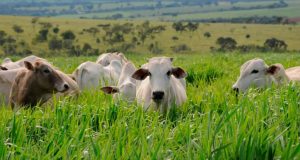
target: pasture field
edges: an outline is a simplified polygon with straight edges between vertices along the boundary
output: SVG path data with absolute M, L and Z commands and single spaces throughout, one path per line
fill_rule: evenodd
M 286 7 L 281 8 L 277 8 L 249 9 L 252 7 L 265 7 L 271 5 L 277 1 L 267 1 L 261 0 L 263 1 L 239 2 L 232 4 L 229 2 L 218 2 L 218 6 L 214 4 L 201 6 L 202 5 L 188 5 L 184 6 L 164 7 L 160 8 L 139 10 L 129 9 L 122 9 L 122 7 L 154 6 L 157 4 L 150 1 L 145 2 L 123 3 L 105 3 L 100 7 L 111 10 L 104 12 L 81 13 L 79 14 L 69 14 L 59 15 L 59 17 L 67 17 L 80 18 L 78 17 L 93 18 L 104 19 L 112 16 L 116 14 L 120 14 L 124 15 L 120 19 L 150 20 L 178 21 L 179 20 L 201 20 L 205 19 L 228 18 L 246 17 L 257 16 L 273 16 L 294 17 L 298 17 L 300 13 L 299 8 L 300 2 L 296 0 L 288 0 L 284 1 L 289 5 Z M 163 1 L 162 4 L 171 4 L 172 1 Z M 235 10 L 231 8 L 242 8 L 242 10 Z M 93 8 L 97 8 L 96 3 Z M 113 10 L 117 8 L 121 8 L 118 10 Z
M 300 86 L 296 84 L 262 90 L 250 90 L 247 94 L 236 97 L 230 88 L 239 75 L 239 67 L 247 60 L 257 57 L 265 58 L 266 64 L 281 63 L 287 68 L 300 64 L 300 55 L 296 53 L 284 54 L 263 54 L 255 53 L 248 54 L 165 54 L 175 58 L 175 66 L 180 66 L 188 72 L 187 85 L 188 101 L 182 106 L 176 109 L 172 109 L 167 115 L 161 115 L 156 112 L 144 112 L 139 105 L 122 102 L 114 104 L 110 96 L 102 94 L 98 89 L 83 92 L 77 99 L 67 99 L 55 100 L 53 109 L 49 107 L 32 110 L 21 110 L 15 113 L 3 106 L 0 112 L 0 159 L 300 159 L 300 109 L 299 105 L 300 99 Z M 95 61 L 97 57 L 80 57 L 76 58 L 54 57 L 48 59 L 64 71 L 70 73 L 81 63 L 87 60 Z M 138 66 L 144 63 L 146 59 L 153 56 L 144 54 L 126 54 L 127 58 L 131 60 Z
M 197 1 L 180 0 L 156 1 L 143 0 L 137 1 L 96 1 L 92 0 L 80 1 L 62 0 L 64 1 L 44 0 L 17 0 L 19 1 L 2 0 L 0 4 L 7 5 L 1 10 L 9 10 L 1 12 L 3 14 L 12 15 L 27 15 L 50 16 L 67 17 L 80 18 L 78 17 L 101 19 L 114 19 L 114 15 L 120 14 L 123 16 L 119 16 L 115 19 L 120 19 L 126 20 L 130 19 L 139 20 L 159 20 L 168 21 L 191 20 L 198 20 L 222 18 L 231 18 L 244 17 L 261 16 L 259 17 L 268 16 L 268 17 L 275 16 L 281 16 L 290 18 L 299 17 L 300 12 L 299 9 L 300 4 L 298 0 L 284 0 L 280 1 L 276 0 L 255 0 L 219 1 L 198 1 L 198 3 L 192 3 Z M 14 4 L 14 9 L 8 9 L 12 6 L 8 4 Z M 49 5 L 42 5 L 46 3 Z
M 35 54 L 40 55 L 54 55 L 58 53 L 54 51 L 49 51 L 48 42 L 54 35 L 61 39 L 61 34 L 65 31 L 70 30 L 74 32 L 76 37 L 74 44 L 83 47 L 84 42 L 90 44 L 93 49 L 98 49 L 101 53 L 114 48 L 119 48 L 124 44 L 132 44 L 133 37 L 139 37 L 136 27 L 145 21 L 130 21 L 94 20 L 87 20 L 67 18 L 54 18 L 42 17 L 38 19 L 38 22 L 32 24 L 32 17 L 10 16 L 0 16 L 0 30 L 4 31 L 9 35 L 16 39 L 18 43 L 25 42 L 25 46 Z M 172 47 L 184 44 L 191 49 L 187 52 L 198 53 L 207 53 L 211 47 L 218 47 L 216 44 L 216 40 L 220 37 L 231 37 L 235 39 L 238 45 L 257 45 L 261 46 L 264 44 L 265 40 L 273 37 L 285 41 L 288 46 L 288 50 L 294 51 L 300 51 L 299 41 L 300 43 L 300 25 L 269 25 L 247 24 L 225 24 L 220 23 L 216 24 L 204 23 L 200 23 L 199 28 L 193 32 L 191 31 L 176 32 L 172 27 L 173 22 L 165 22 L 151 21 L 149 26 L 155 26 L 160 25 L 165 26 L 165 31 L 149 36 L 145 41 L 139 45 L 135 45 L 126 52 L 145 53 L 150 53 L 148 48 L 153 44 L 157 44 L 157 47 L 162 50 L 162 53 L 167 53 L 169 54 L 173 52 Z M 115 24 L 124 24 L 129 23 L 133 24 L 134 28 L 131 33 L 124 35 L 124 42 L 116 43 L 112 45 L 104 41 L 103 38 L 107 38 L 106 33 L 99 25 L 111 24 L 112 27 Z M 41 43 L 33 43 L 33 39 L 37 36 L 42 28 L 39 23 L 46 23 L 44 22 L 51 23 L 53 27 L 49 29 L 48 37 L 48 41 Z M 100 31 L 94 34 L 83 32 L 84 28 L 86 30 L 94 27 Z M 22 33 L 16 33 L 13 29 L 14 24 L 19 26 L 25 31 Z M 56 34 L 52 32 L 54 27 L 58 27 L 61 30 Z M 212 36 L 208 38 L 203 35 L 208 31 Z M 4 50 L 0 48 L 0 55 L 4 55 Z M 246 38 L 246 34 L 250 36 L 250 38 Z M 60 54 L 66 51 L 62 50 L 61 49 Z M 174 37 L 179 39 L 175 40 L 174 41 Z M 100 42 L 96 42 L 98 38 Z

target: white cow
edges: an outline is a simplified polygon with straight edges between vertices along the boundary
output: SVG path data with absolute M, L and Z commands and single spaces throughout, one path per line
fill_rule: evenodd
M 81 90 L 94 88 L 99 86 L 112 85 L 116 85 L 120 76 L 122 66 L 119 60 L 114 60 L 107 66 L 103 66 L 99 64 L 92 62 L 88 61 L 84 63 L 83 63 L 79 66 L 77 68 L 72 74 L 75 79 Z
M 133 78 L 137 80 L 137 92 L 136 94 L 137 102 L 142 105 L 145 110 L 148 110 L 151 106 L 156 110 L 160 110 L 161 113 L 166 113 L 169 108 L 173 106 L 177 106 L 181 105 L 185 102 L 187 98 L 184 79 L 187 75 L 185 71 L 179 67 L 172 67 L 172 58 L 164 57 L 156 57 L 149 60 L 147 64 L 145 64 L 132 75 Z
M 22 70 L 25 70 L 25 68 L 16 68 L 18 69 L 4 70 L 0 70 L 0 101 L 1 105 L 3 104 L 7 105 L 9 100 L 10 91 L 15 78 L 18 72 Z
M 300 67 L 295 67 L 285 70 L 282 64 L 274 64 L 270 66 L 269 66 L 261 59 L 255 58 L 244 63 L 241 67 L 240 72 L 240 76 L 232 88 L 236 91 L 239 92 L 243 92 L 247 91 L 250 86 L 252 86 L 258 88 L 263 88 L 271 86 L 272 84 L 273 83 L 277 85 L 282 85 L 290 82 L 291 81 L 300 81 Z
M 33 63 L 37 61 L 41 61 L 52 66 L 52 64 L 51 64 L 45 59 L 32 55 L 30 56 L 28 56 L 15 62 L 14 62 L 9 58 L 5 58 L 3 61 L 1 65 L 1 68 L 5 69 L 6 68 L 7 70 L 14 69 L 22 67 L 25 67 L 24 62 L 25 61 L 29 61 L 27 62 Z
M 117 86 L 109 86 L 101 88 L 101 90 L 105 93 L 109 94 L 113 94 L 113 97 L 115 101 L 124 100 L 128 102 L 132 102 L 135 100 L 136 94 L 136 80 L 131 77 L 136 70 L 136 69 L 133 63 L 129 62 L 125 63 L 122 69 L 121 73 Z
M 108 66 L 111 62 L 111 61 L 115 60 L 119 60 L 120 61 L 122 65 L 127 62 L 127 60 L 123 53 L 120 53 L 117 52 L 113 53 L 104 53 L 100 55 L 97 59 L 96 63 L 101 64 L 103 66 Z
M 0 67 L 2 71 L 3 70 L 9 70 L 14 69 L 22 67 L 21 66 L 14 62 L 9 58 L 5 58 L 2 63 Z
M 40 61 L 49 65 L 53 66 L 50 62 L 45 59 L 38 57 L 34 55 L 29 55 L 31 56 L 28 56 L 17 61 L 15 63 L 20 66 L 25 67 L 24 62 L 25 61 L 32 63 L 37 62 L 35 61 Z

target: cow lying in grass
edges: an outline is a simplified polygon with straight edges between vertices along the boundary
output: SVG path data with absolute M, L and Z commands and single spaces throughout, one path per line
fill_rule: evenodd
M 80 90 L 95 88 L 99 86 L 104 87 L 102 86 L 109 85 L 116 85 L 119 79 L 122 67 L 121 63 L 117 60 L 112 60 L 108 66 L 103 66 L 99 64 L 90 61 L 82 63 L 81 65 L 76 68 L 72 75 L 79 86 Z
M 133 78 L 137 80 L 137 85 L 136 96 L 137 102 L 143 106 L 146 111 L 148 108 L 152 107 L 156 110 L 160 110 L 161 113 L 166 113 L 170 107 L 175 106 L 180 106 L 185 102 L 187 98 L 185 85 L 185 81 L 184 79 L 187 75 L 185 71 L 179 67 L 173 67 L 172 64 L 173 59 L 166 57 L 156 57 L 152 58 L 132 75 L 132 79 Z
M 135 100 L 136 94 L 136 80 L 131 77 L 136 70 L 136 69 L 133 63 L 129 62 L 128 62 L 123 65 L 123 66 L 119 80 L 117 86 L 109 86 L 101 88 L 102 91 L 107 94 L 113 94 L 113 97 L 115 101 L 122 100 L 129 102 L 133 102 Z
M 29 56 L 14 62 L 13 62 L 8 58 L 4 59 L 2 64 L 0 67 L 0 92 L 1 98 L 0 100 L 1 104 L 7 105 L 9 100 L 10 91 L 11 89 L 18 72 L 22 70 L 26 70 L 24 61 L 28 61 L 32 64 L 33 64 L 38 61 L 50 66 L 52 67 L 50 68 L 54 68 L 48 61 L 42 58 L 35 56 Z M 77 84 L 71 77 L 55 68 L 55 70 L 60 77 L 69 85 L 69 89 L 66 91 L 62 93 L 59 92 L 55 94 L 56 98 L 68 96 L 74 97 L 72 96 L 77 96 L 80 92 L 79 88 Z M 51 93 L 52 94 L 43 95 L 45 96 L 41 99 L 48 99 L 51 105 L 51 99 L 48 98 L 50 97 L 50 98 L 54 95 Z M 15 66 L 16 69 L 7 68 L 7 67 L 8 62 L 11 65 Z
M 104 53 L 100 55 L 97 59 L 96 63 L 103 65 L 101 66 L 106 66 L 110 65 L 111 61 L 116 60 L 120 61 L 122 65 L 126 63 L 127 61 L 127 60 L 123 53 L 120 53 L 117 52 L 113 53 Z
M 33 55 L 29 56 L 28 56 L 19 60 L 15 62 L 14 62 L 9 58 L 5 58 L 2 63 L 1 66 L 7 68 L 8 70 L 13 69 L 19 68 L 21 67 L 25 67 L 24 62 L 25 61 L 32 63 L 34 63 L 36 61 L 41 61 L 50 65 L 51 65 L 47 60 Z
M 42 62 L 38 61 L 33 64 L 24 60 L 25 69 L 20 70 L 16 76 L 10 92 L 9 103 L 13 109 L 17 106 L 21 106 L 32 107 L 38 104 L 38 103 L 42 104 L 48 100 L 52 95 L 54 93 L 67 91 L 69 89 L 69 85 L 58 73 L 55 69 L 48 65 Z
M 300 67 L 293 67 L 285 70 L 282 64 L 274 64 L 270 66 L 267 65 L 264 61 L 265 60 L 255 58 L 244 63 L 241 67 L 240 72 L 240 76 L 232 88 L 237 92 L 245 92 L 252 86 L 256 88 L 261 88 L 270 87 L 273 83 L 276 85 L 280 85 L 288 83 L 291 81 L 300 81 Z

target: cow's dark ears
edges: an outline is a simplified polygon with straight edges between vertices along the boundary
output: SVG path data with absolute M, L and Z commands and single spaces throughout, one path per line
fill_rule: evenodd
M 3 70 L 8 70 L 6 67 L 0 66 L 0 69 Z
M 182 68 L 178 67 L 174 68 L 173 67 L 171 71 L 172 75 L 173 75 L 177 78 L 179 79 L 184 78 L 188 75 L 187 74 Z
M 108 87 L 102 87 L 101 89 L 104 93 L 108 94 L 112 94 L 120 92 L 118 91 L 120 90 L 116 87 L 110 86 L 106 86 Z
M 279 67 L 275 65 L 272 65 L 268 67 L 266 71 L 268 75 L 269 74 L 274 75 L 276 73 L 281 69 Z
M 34 67 L 30 62 L 26 61 L 24 61 L 24 63 L 25 67 L 29 70 L 34 71 Z
M 170 57 L 170 61 L 173 62 L 174 58 L 172 57 Z
M 133 73 L 132 78 L 133 78 L 137 80 L 144 80 L 148 75 L 149 77 L 150 73 L 147 69 L 145 69 L 142 68 L 137 70 Z

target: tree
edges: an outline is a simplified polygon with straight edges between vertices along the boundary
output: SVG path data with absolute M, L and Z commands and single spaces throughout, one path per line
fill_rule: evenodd
M 21 26 L 17 25 L 13 25 L 13 29 L 17 34 L 21 33 L 25 32 L 24 31 Z
M 197 23 L 188 22 L 186 26 L 184 27 L 186 28 L 190 31 L 193 32 L 197 30 L 199 26 L 199 24 Z
M 38 32 L 40 33 L 36 36 L 36 41 L 38 42 L 42 42 L 47 41 L 48 33 L 49 32 L 48 29 L 42 29 Z
M 61 35 L 64 40 L 74 40 L 76 37 L 74 33 L 70 30 L 63 32 Z
M 83 49 L 82 47 L 83 52 L 86 52 L 92 49 L 91 45 L 87 43 L 84 43 Z
M 273 51 L 280 51 L 284 50 L 283 51 L 287 49 L 287 44 L 282 40 L 281 40 L 274 38 L 269 38 L 271 39 L 267 39 L 264 44 L 265 48 L 266 48 Z
M 6 41 L 6 37 L 7 35 L 5 31 L 0 30 L 0 46 L 2 46 Z
M 231 51 L 235 49 L 237 44 L 237 43 L 234 39 L 230 37 L 227 37 L 223 38 L 225 37 L 221 37 L 217 39 L 216 44 L 220 46 L 220 50 L 223 51 Z
M 148 50 L 152 53 L 156 54 L 160 54 L 164 51 L 160 48 L 159 48 L 157 40 L 155 43 L 151 43 L 148 48 Z
M 173 35 L 172 40 L 176 41 L 180 39 L 176 36 L 174 36 Z
M 124 42 L 124 36 L 120 33 L 116 33 L 111 37 L 112 38 L 107 41 L 111 44 L 122 42 Z
M 48 29 L 52 28 L 53 25 L 51 23 L 47 22 L 39 22 L 39 24 L 43 27 L 41 28 Z
M 31 22 L 33 26 L 34 31 L 35 29 L 35 24 L 38 22 L 39 18 L 37 17 L 33 17 L 35 18 L 32 18 Z
M 175 22 L 172 24 L 172 28 L 177 32 L 180 32 L 185 31 L 185 27 L 182 22 Z
M 117 13 L 118 14 L 114 14 L 109 18 L 112 19 L 119 19 L 123 18 L 123 14 Z
M 17 50 L 17 45 L 13 43 L 5 43 L 3 46 L 3 50 L 6 55 L 8 56 L 15 55 Z
M 62 42 L 63 44 L 62 40 L 59 40 L 56 36 L 54 37 L 53 38 L 49 40 L 48 44 L 48 48 L 51 50 L 61 50 L 62 48 Z
M 53 33 L 57 34 L 59 32 L 59 28 L 58 27 L 54 27 L 56 28 L 53 28 Z
M 90 33 L 93 37 L 97 36 L 95 35 L 101 31 L 99 29 L 95 27 L 92 27 L 88 29 L 84 29 L 84 31 Z
M 185 44 L 181 44 L 173 46 L 171 48 L 173 52 L 177 53 L 182 52 L 189 51 L 192 49 L 190 47 Z
M 211 37 L 211 33 L 209 32 L 205 32 L 204 35 L 204 37 L 209 38 Z

